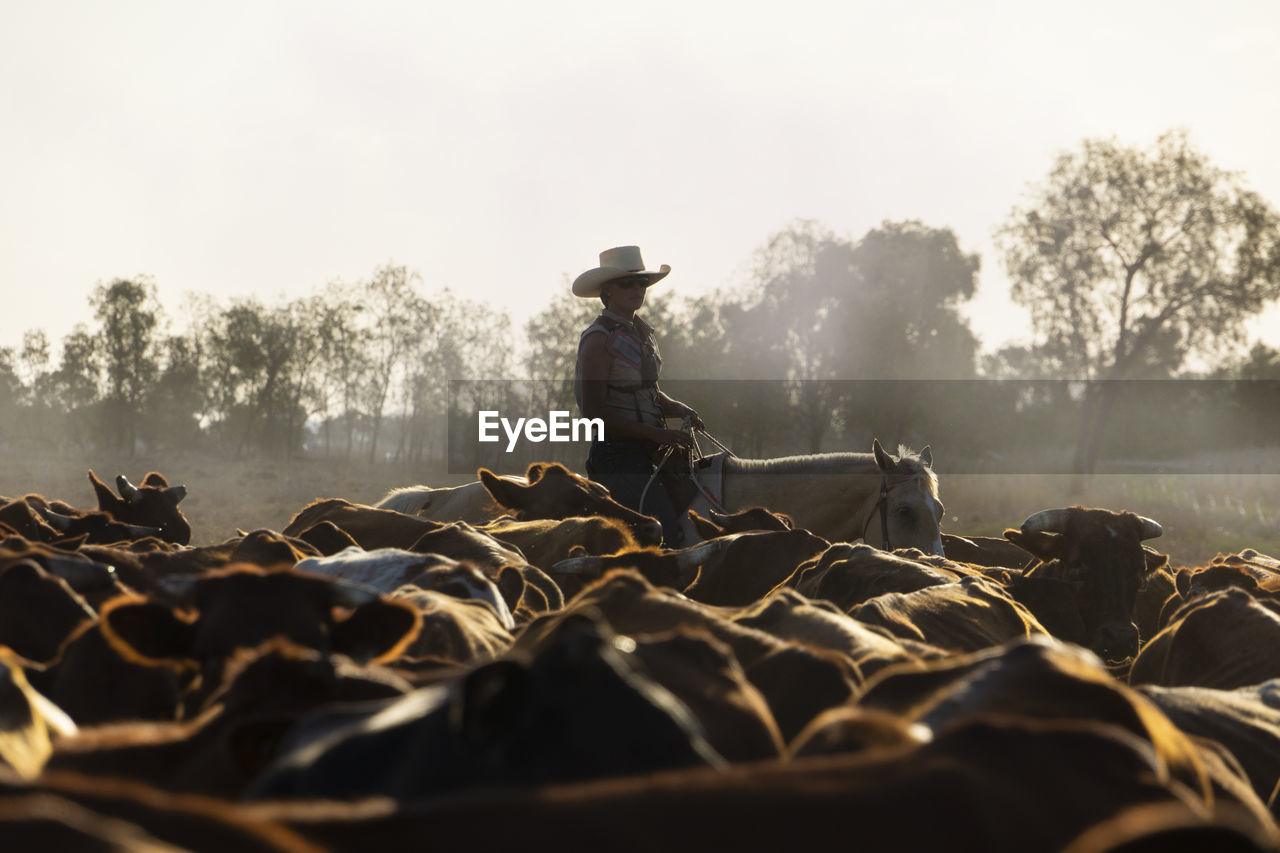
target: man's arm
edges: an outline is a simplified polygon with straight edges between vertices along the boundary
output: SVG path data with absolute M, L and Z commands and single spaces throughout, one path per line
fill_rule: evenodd
M 694 429 L 705 430 L 705 425 L 696 411 L 684 403 L 674 399 L 659 390 L 657 395 L 660 407 L 664 416 L 680 418 L 690 417 Z

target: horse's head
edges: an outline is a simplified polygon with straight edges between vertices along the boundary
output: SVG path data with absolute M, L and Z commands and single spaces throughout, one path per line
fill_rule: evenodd
M 915 547 L 927 553 L 944 556 L 939 527 L 945 509 L 938 497 L 937 478 L 932 469 L 932 454 L 928 445 L 917 454 L 900 445 L 896 457 L 886 452 L 877 439 L 873 439 L 873 454 L 882 477 L 884 523 L 874 516 L 865 535 L 869 542 L 881 544 L 886 528 L 889 545 L 893 548 Z

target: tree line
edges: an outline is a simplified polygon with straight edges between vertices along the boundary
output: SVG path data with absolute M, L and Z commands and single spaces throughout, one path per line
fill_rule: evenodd
M 731 289 L 693 298 L 659 285 L 641 313 L 659 332 L 664 389 L 698 408 L 714 434 L 744 457 L 867 448 L 873 435 L 890 442 L 932 443 L 940 459 L 989 459 L 1012 447 L 1069 447 L 1074 471 L 1092 471 L 1099 457 L 1185 450 L 1208 428 L 1223 442 L 1270 444 L 1255 423 L 1276 401 L 1256 383 L 1280 381 L 1280 352 L 1259 344 L 1246 354 L 1241 324 L 1280 295 L 1280 217 L 1237 176 L 1218 169 L 1175 131 L 1144 151 L 1094 139 L 1059 157 L 1048 177 L 1011 211 L 998 233 L 999 254 L 1013 284 L 1012 297 L 1031 311 L 1030 343 L 984 354 L 962 310 L 976 293 L 980 259 L 962 249 L 953 231 L 913 221 L 887 222 L 854 240 L 813 221 L 793 222 L 759 246 L 746 279 Z M 0 442 L 7 446 L 161 452 L 197 448 L 238 455 L 310 455 L 472 471 L 478 463 L 514 470 L 536 457 L 580 463 L 583 447 L 526 446 L 521 457 L 472 441 L 480 409 L 536 414 L 575 407 L 571 386 L 578 336 L 601 306 L 563 292 L 519 329 L 505 312 L 444 290 L 429 293 L 418 273 L 389 263 L 358 282 L 331 282 L 307 297 L 274 303 L 193 295 L 174 317 L 145 277 L 98 284 L 91 297 L 94 324 L 77 327 L 55 346 L 39 328 L 0 355 Z M 1249 380 L 1199 386 L 1203 411 L 1231 411 L 1236 417 L 1212 427 L 1161 409 L 1194 399 L 1148 383 L 1192 376 Z

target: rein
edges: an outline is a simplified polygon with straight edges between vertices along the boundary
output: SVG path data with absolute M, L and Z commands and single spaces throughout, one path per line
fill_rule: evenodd
M 693 450 L 699 459 L 704 456 L 697 438 L 699 432 L 710 441 L 722 450 L 732 456 L 736 454 L 705 430 L 697 430 L 692 427 L 692 419 L 687 416 L 683 420 L 681 429 L 691 435 L 694 446 Z M 637 511 L 643 512 L 644 501 L 650 488 L 660 471 L 675 449 L 675 445 L 668 445 L 661 458 L 642 491 Z M 694 482 L 698 489 L 708 501 L 711 506 L 721 512 L 728 512 L 707 490 L 694 476 Z
M 897 486 L 915 479 L 920 475 L 915 473 L 902 475 L 896 475 L 892 478 L 882 472 L 882 480 L 879 494 L 875 509 L 880 514 L 882 537 L 882 545 L 881 550 L 888 551 L 892 550 L 889 536 L 887 518 L 887 503 L 889 492 Z M 869 515 L 861 538 L 866 541 L 866 533 L 873 516 Z

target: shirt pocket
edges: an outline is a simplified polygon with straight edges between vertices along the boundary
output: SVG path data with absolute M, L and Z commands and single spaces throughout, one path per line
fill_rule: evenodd
M 628 366 L 639 371 L 641 366 L 643 351 L 641 344 L 634 338 L 622 330 L 616 330 L 606 339 L 606 350 L 615 358 L 620 359 Z

